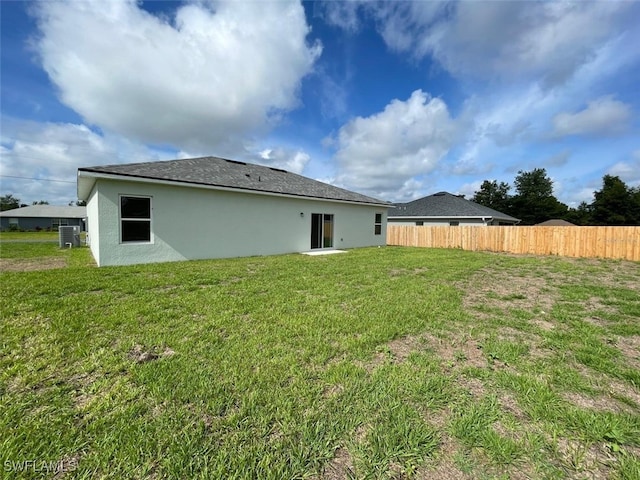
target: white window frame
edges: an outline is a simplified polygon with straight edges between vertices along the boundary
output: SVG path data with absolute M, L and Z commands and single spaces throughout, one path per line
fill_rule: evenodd
M 121 245 L 126 245 L 154 244 L 153 216 L 153 197 L 148 195 L 124 194 L 120 194 L 118 198 L 118 213 L 119 239 Z M 149 219 L 134 218 L 122 217 L 122 198 L 130 198 L 149 199 Z M 150 231 L 149 240 L 143 240 L 127 241 L 123 240 L 123 221 L 129 221 L 148 222 Z

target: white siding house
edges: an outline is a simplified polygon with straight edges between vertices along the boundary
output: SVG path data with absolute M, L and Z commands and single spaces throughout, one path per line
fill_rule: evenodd
M 388 223 L 394 225 L 405 225 L 454 226 L 479 226 L 502 225 L 517 225 L 521 220 L 498 211 L 465 199 L 461 196 L 454 195 L 447 192 L 441 192 L 406 203 L 396 204 L 388 213 Z
M 89 242 L 92 253 L 99 266 L 290 253 L 321 249 L 337 249 L 386 245 L 386 218 L 388 203 L 306 178 L 283 170 L 211 157 L 204 158 L 84 168 L 78 171 L 78 197 L 87 201 Z

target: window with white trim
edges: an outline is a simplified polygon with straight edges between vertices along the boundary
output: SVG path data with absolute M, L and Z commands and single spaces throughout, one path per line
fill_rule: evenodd
M 120 198 L 120 238 L 122 243 L 147 243 L 151 242 L 151 197 L 133 196 L 128 196 L 122 195 Z
M 374 230 L 374 234 L 377 235 L 381 235 L 382 229 L 382 214 L 380 213 L 376 213 L 375 215 Z

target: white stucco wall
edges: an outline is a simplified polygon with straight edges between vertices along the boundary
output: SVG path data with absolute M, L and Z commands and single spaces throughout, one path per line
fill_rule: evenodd
M 215 190 L 210 189 L 103 179 L 98 179 L 88 205 L 89 226 L 91 234 L 91 249 L 99 266 L 173 261 L 195 259 L 266 255 L 310 251 L 312 213 L 334 214 L 334 249 L 386 245 L 386 208 L 372 206 Z M 140 195 L 152 197 L 152 243 L 120 243 L 119 195 Z M 383 222 L 381 235 L 374 235 L 375 213 L 382 213 Z
M 86 204 L 87 222 L 86 226 L 87 230 L 87 242 L 95 259 L 99 264 L 99 258 L 100 238 L 99 234 L 100 230 L 98 221 L 99 217 L 98 213 L 99 203 L 99 197 L 95 189 L 91 193 Z

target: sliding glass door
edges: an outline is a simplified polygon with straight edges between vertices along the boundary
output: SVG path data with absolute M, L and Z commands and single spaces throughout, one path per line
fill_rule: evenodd
M 312 214 L 311 235 L 311 249 L 325 248 L 329 248 L 333 247 L 333 214 Z

